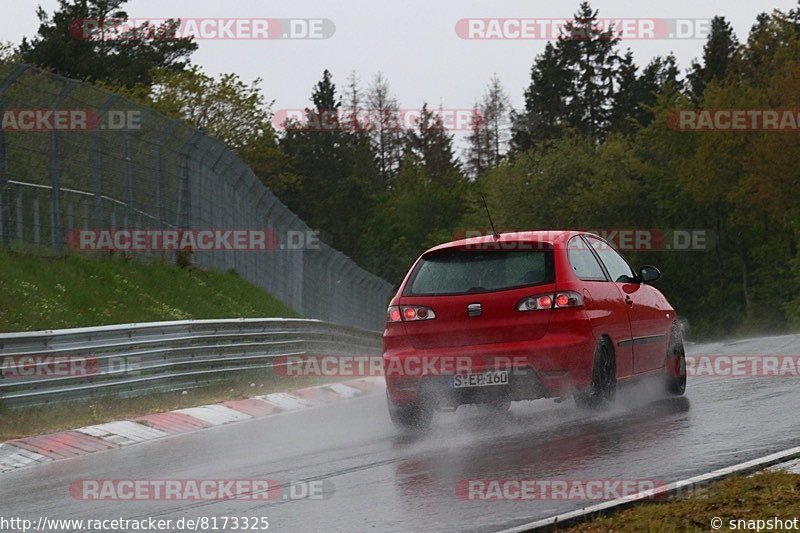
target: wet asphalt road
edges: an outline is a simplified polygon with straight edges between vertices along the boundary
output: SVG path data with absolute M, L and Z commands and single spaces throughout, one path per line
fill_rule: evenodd
M 35 467 L 0 475 L 0 516 L 71 518 L 268 516 L 270 531 L 493 531 L 592 504 L 597 501 L 467 501 L 457 498 L 454 486 L 462 479 L 510 478 L 580 480 L 611 479 L 648 479 L 669 482 L 716 469 L 800 444 L 800 381 L 790 377 L 690 377 L 686 397 L 653 400 L 645 386 L 623 392 L 610 412 L 599 415 L 578 410 L 571 400 L 556 405 L 551 399 L 513 405 L 510 419 L 487 415 L 474 408 L 439 415 L 431 432 L 414 438 L 399 434 L 388 421 L 383 398 L 380 394 L 323 407 L 264 418 Z M 273 479 L 284 483 L 295 480 L 323 480 L 325 498 L 264 502 L 242 501 L 202 502 L 148 501 L 142 502 L 80 501 L 70 498 L 68 484 L 77 479 Z M 800 354 L 800 336 L 786 336 L 691 347 L 688 353 L 761 354 Z

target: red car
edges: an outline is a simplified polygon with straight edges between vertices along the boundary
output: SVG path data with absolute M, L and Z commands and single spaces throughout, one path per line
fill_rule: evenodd
M 636 273 L 610 244 L 594 234 L 577 231 L 539 231 L 502 234 L 454 241 L 429 249 L 415 262 L 390 303 L 383 339 L 383 356 L 390 419 L 400 428 L 428 426 L 434 410 L 453 410 L 463 404 L 483 404 L 495 409 L 507 409 L 511 401 L 572 395 L 580 406 L 597 407 L 612 403 L 618 383 L 645 377 L 659 377 L 669 393 L 679 395 L 685 392 L 686 378 L 684 350 L 676 313 L 662 293 L 649 284 L 661 277 L 658 268 L 643 265 Z

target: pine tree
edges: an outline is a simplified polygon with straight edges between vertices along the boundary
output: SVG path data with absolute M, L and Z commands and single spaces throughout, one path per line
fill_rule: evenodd
M 710 32 L 703 50 L 702 64 L 694 61 L 688 76 L 692 97 L 699 102 L 707 85 L 714 80 L 723 80 L 731 63 L 738 46 L 738 41 L 730 24 L 722 16 L 717 16 L 712 19 Z
M 479 103 L 475 102 L 473 105 L 470 122 L 470 132 L 467 136 L 467 142 L 468 146 L 465 153 L 467 174 L 473 179 L 479 179 L 492 167 L 493 155 L 492 142 L 490 136 L 490 130 L 485 116 Z
M 468 174 L 473 178 L 481 177 L 485 172 L 501 163 L 505 155 L 509 136 L 509 125 L 510 101 L 503 88 L 496 74 L 492 76 L 480 103 L 474 103 L 471 119 L 471 133 L 467 136 L 468 148 L 466 153 Z
M 343 124 L 345 130 L 364 133 L 365 128 L 362 123 L 363 101 L 364 98 L 360 86 L 357 73 L 353 70 L 348 77 L 342 115 L 340 118 Z
M 490 167 L 497 166 L 502 161 L 508 140 L 510 101 L 498 77 L 495 73 L 490 80 L 488 88 L 481 105 L 481 111 L 485 119 L 491 147 L 491 154 Z
M 614 92 L 614 78 L 619 59 L 616 49 L 619 40 L 613 28 L 604 30 L 598 26 L 598 10 L 592 10 L 590 3 L 583 1 L 573 21 L 565 25 L 565 35 L 559 38 L 558 45 L 563 67 L 567 71 L 570 83 L 570 90 L 567 100 L 567 120 L 569 125 L 581 133 L 600 139 L 608 129 L 611 117 L 610 102 Z
M 367 110 L 366 115 L 368 122 L 367 127 L 369 131 L 373 148 L 376 154 L 379 173 L 386 189 L 390 188 L 397 172 L 402 154 L 402 147 L 404 131 L 402 127 L 398 101 L 391 93 L 388 81 L 382 73 L 378 72 L 368 90 L 366 97 Z
M 533 148 L 538 145 L 559 138 L 562 134 L 566 117 L 566 102 L 570 90 L 568 74 L 563 67 L 560 50 L 554 45 L 548 42 L 543 53 L 537 56 L 531 69 L 531 81 L 524 94 L 524 107 L 522 112 L 512 112 L 511 153 L 520 153 Z
M 637 76 L 638 67 L 634 64 L 632 51 L 628 50 L 620 60 L 616 76 L 616 87 L 611 99 L 610 127 L 612 131 L 627 134 L 632 133 L 636 125 L 641 123 L 641 99 L 643 95 L 640 86 L 640 80 Z
M 444 126 L 441 116 L 427 109 L 427 104 L 424 104 L 416 128 L 411 130 L 407 133 L 404 152 L 416 155 L 422 163 L 429 177 L 433 180 L 445 181 L 460 173 L 459 164 L 454 155 L 453 144 L 453 138 Z
M 123 23 L 129 19 L 127 13 L 120 8 L 128 0 L 59 0 L 59 7 L 50 17 L 40 6 L 37 11 L 40 24 L 37 35 L 32 39 L 23 38 L 17 52 L 23 61 L 68 77 L 84 80 L 105 82 L 130 88 L 139 83 L 149 87 L 152 83 L 152 71 L 157 68 L 182 70 L 188 65 L 189 57 L 199 46 L 190 38 L 149 38 L 148 35 L 166 35 L 179 24 L 179 20 L 169 20 L 157 27 L 144 23 L 133 30 L 105 39 L 101 29 L 86 30 L 77 22 L 94 22 L 113 19 Z

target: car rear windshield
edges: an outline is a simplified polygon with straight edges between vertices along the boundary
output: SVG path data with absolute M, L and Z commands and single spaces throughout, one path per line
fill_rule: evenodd
M 554 282 L 553 256 L 552 251 L 478 251 L 455 249 L 448 249 L 428 254 L 418 263 L 404 291 L 404 296 L 435 295 L 454 295 L 497 291 Z

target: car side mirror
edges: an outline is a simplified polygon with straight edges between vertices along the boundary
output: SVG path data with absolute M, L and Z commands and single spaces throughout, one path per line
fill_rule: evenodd
M 641 267 L 640 267 L 638 275 L 639 279 L 642 283 L 649 283 L 655 281 L 661 277 L 661 273 L 657 268 L 653 266 L 646 265 Z

